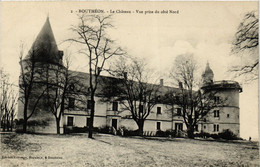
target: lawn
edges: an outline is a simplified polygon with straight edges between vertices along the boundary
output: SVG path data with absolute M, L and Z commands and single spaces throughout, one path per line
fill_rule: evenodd
M 114 167 L 121 166 L 137 167 L 142 166 L 175 166 L 182 167 L 187 166 L 191 167 L 196 166 L 258 166 L 259 160 L 259 154 L 258 143 L 245 141 L 233 142 L 208 141 L 202 140 L 194 140 L 179 138 L 158 138 L 124 137 L 102 134 L 95 134 L 93 139 L 88 139 L 86 134 L 62 135 L 41 135 L 6 133 L 1 133 L 1 167 L 20 166 L 22 167 L 27 166 L 38 167 L 42 166 L 47 167 L 56 167 L 60 166 L 65 167 L 100 166 L 110 166 Z

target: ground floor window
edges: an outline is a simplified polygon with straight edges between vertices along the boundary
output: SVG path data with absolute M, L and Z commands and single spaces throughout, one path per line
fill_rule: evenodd
M 67 125 L 69 126 L 73 126 L 74 117 L 72 117 L 68 116 L 67 119 Z
M 181 130 L 182 132 L 183 128 L 183 124 L 181 123 L 175 123 L 175 130 L 178 131 L 176 130 Z
M 195 131 L 198 131 L 198 125 L 195 125 L 194 128 Z
M 161 122 L 157 122 L 156 124 L 156 128 L 159 132 L 161 129 Z
M 114 127 L 117 131 L 117 119 L 112 119 L 112 127 Z
M 90 125 L 90 118 L 87 118 L 86 122 L 86 126 L 89 127 Z

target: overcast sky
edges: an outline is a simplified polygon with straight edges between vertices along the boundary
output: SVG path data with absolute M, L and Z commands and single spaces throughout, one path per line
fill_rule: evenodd
M 113 24 L 116 28 L 111 30 L 109 35 L 122 47 L 127 51 L 129 55 L 146 58 L 150 66 L 155 68 L 162 76 L 165 80 L 166 84 L 170 84 L 167 79 L 167 73 L 177 55 L 187 53 L 193 53 L 199 63 L 201 73 L 205 68 L 207 60 L 215 74 L 215 80 L 226 80 L 233 79 L 227 71 L 233 62 L 239 60 L 234 56 L 230 56 L 231 41 L 244 14 L 253 10 L 257 10 L 258 2 L 130 2 L 101 2 L 97 3 L 93 2 L 2 2 L 1 7 L 1 51 L 0 64 L 12 75 L 12 79 L 17 82 L 19 71 L 19 46 L 22 40 L 28 51 L 45 22 L 47 15 L 49 15 L 51 24 L 59 49 L 65 52 L 70 52 L 73 60 L 73 68 L 82 71 L 86 71 L 87 62 L 85 58 L 77 53 L 73 45 L 68 48 L 68 44 L 60 44 L 66 39 L 70 37 L 72 33 L 69 29 L 71 25 L 77 23 L 76 11 L 80 9 L 99 9 L 108 12 L 111 10 L 118 10 L 131 11 L 131 14 L 121 13 L 114 14 L 113 19 Z M 238 80 L 243 86 L 243 93 L 240 94 L 240 118 L 241 126 L 240 128 L 241 136 L 247 139 L 250 136 L 254 138 L 258 138 L 258 83 L 256 82 L 246 85 L 240 80 Z M 156 14 L 138 14 L 135 10 L 146 11 L 154 11 L 171 10 L 178 11 L 178 14 L 165 14 L 160 13 Z

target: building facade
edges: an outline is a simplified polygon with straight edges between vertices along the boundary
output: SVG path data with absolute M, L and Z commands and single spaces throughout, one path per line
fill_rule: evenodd
M 218 90 L 215 100 L 223 99 L 227 99 L 224 104 L 213 109 L 209 113 L 198 125 L 196 129 L 197 132 L 217 133 L 222 131 L 225 129 L 229 129 L 239 136 L 239 94 L 243 90 L 236 81 L 214 81 L 214 74 L 208 63 L 206 69 L 202 76 L 203 80 L 203 86 L 200 88 L 205 91 Z M 96 96 L 94 123 L 94 127 L 106 127 L 104 126 L 112 127 L 117 130 L 121 127 L 124 127 L 128 129 L 135 130 L 138 128 L 136 122 L 132 119 L 130 111 L 123 110 L 122 104 L 118 101 L 103 101 L 101 96 Z M 154 134 L 159 130 L 164 131 L 169 130 L 184 131 L 187 130 L 181 115 L 182 111 L 181 107 L 177 105 L 170 105 L 162 102 L 155 105 L 144 123 L 144 133 Z M 38 62 L 46 62 L 52 65 L 54 69 L 62 66 L 62 60 L 63 52 L 59 51 L 50 24 L 48 17 L 42 29 L 38 35 L 31 49 L 44 47 L 44 53 L 38 54 L 37 57 Z M 74 98 L 68 98 L 68 107 L 62 115 L 60 123 L 60 129 L 62 134 L 65 128 L 80 127 L 78 128 L 88 127 L 90 119 L 90 109 L 88 105 L 88 99 L 85 97 L 85 103 L 87 107 L 84 109 L 79 109 L 76 105 L 83 105 Z M 29 120 L 34 123 L 28 124 L 28 130 L 30 131 L 42 133 L 56 133 L 56 124 L 54 115 L 49 111 L 43 107 L 38 109 Z M 80 72 L 72 71 L 70 72 L 82 78 L 79 82 L 88 83 L 88 74 Z M 161 90 L 165 93 L 169 89 L 176 92 L 181 91 L 177 88 L 169 87 L 163 85 L 163 80 L 161 80 L 159 84 Z M 23 104 L 19 101 L 18 112 L 18 118 L 23 119 Z M 101 78 L 107 78 L 109 77 L 101 76 Z M 44 122 L 43 124 L 39 124 L 39 122 Z

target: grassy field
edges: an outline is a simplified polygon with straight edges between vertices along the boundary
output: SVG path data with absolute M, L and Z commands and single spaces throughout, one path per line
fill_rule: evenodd
M 254 142 L 241 141 L 237 142 L 226 142 L 198 140 L 194 140 L 179 138 L 172 139 L 168 138 L 148 138 L 134 137 L 128 138 L 110 135 L 100 134 L 93 135 L 95 139 L 88 139 L 86 134 L 62 135 L 43 135 L 21 134 L 1 134 L 1 167 L 19 166 L 23 167 L 27 166 L 38 167 L 42 166 L 47 167 L 51 166 L 56 167 L 60 166 L 65 167 L 102 166 L 109 166 L 113 167 L 122 166 L 136 167 L 143 166 L 175 166 L 179 167 L 208 166 L 258 166 L 259 162 L 259 154 L 258 143 Z

